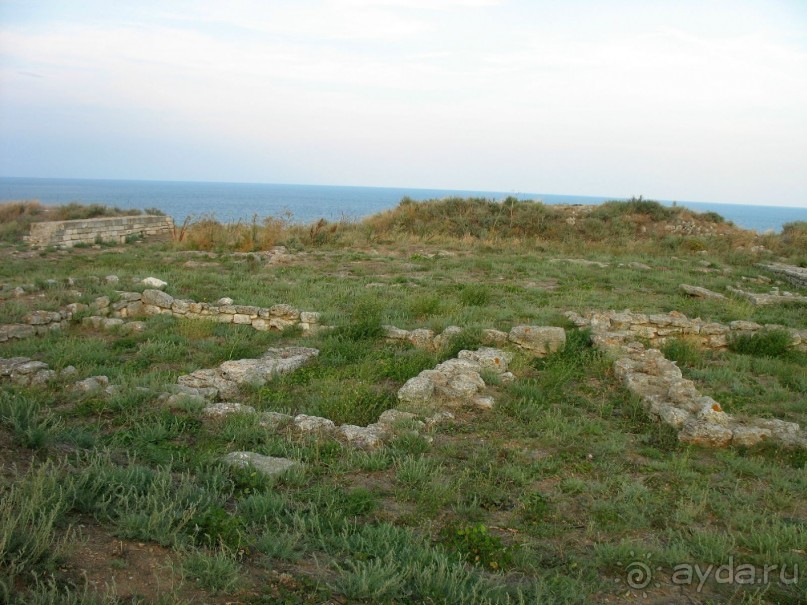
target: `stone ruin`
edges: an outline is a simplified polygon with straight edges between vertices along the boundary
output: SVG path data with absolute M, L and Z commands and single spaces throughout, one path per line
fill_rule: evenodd
M 34 247 L 56 246 L 70 248 L 78 244 L 93 244 L 99 241 L 106 242 L 125 243 L 128 238 L 133 236 L 172 235 L 174 228 L 173 218 L 166 216 L 152 215 L 125 216 L 32 223 L 27 242 Z
M 676 311 L 665 315 L 649 315 L 610 311 L 606 313 L 592 313 L 584 316 L 571 312 L 566 315 L 579 327 L 591 327 L 593 343 L 615 357 L 614 370 L 628 390 L 638 396 L 649 414 L 679 431 L 677 436 L 681 442 L 702 446 L 721 447 L 732 445 L 749 447 L 769 440 L 791 447 L 807 448 L 807 433 L 797 424 L 776 419 L 738 418 L 725 412 L 717 401 L 700 393 L 693 382 L 684 378 L 680 369 L 657 349 L 646 347 L 640 340 L 660 344 L 670 337 L 687 337 L 707 348 L 721 349 L 726 346 L 728 335 L 753 333 L 765 328 L 750 322 L 733 322 L 729 325 L 705 323 L 698 319 L 690 320 Z M 805 331 L 792 330 L 791 335 L 791 346 L 805 351 Z

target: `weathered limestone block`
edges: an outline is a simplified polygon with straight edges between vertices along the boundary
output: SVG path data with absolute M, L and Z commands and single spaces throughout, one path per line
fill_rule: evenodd
M 320 320 L 321 314 L 317 312 L 300 312 L 300 320 L 302 323 L 313 324 L 317 324 Z
M 60 312 L 42 311 L 33 311 L 25 316 L 23 319 L 24 322 L 31 325 L 46 325 L 55 322 L 59 322 L 62 318 Z
M 565 346 L 566 338 L 565 329 L 557 327 L 548 327 L 520 325 L 512 328 L 507 339 L 523 348 L 533 352 L 538 356 L 544 356 L 557 351 Z
M 379 417 L 378 424 L 389 426 L 394 426 L 401 423 L 416 421 L 417 415 L 413 413 L 392 408 L 384 411 Z
M 171 306 L 171 310 L 176 314 L 181 315 L 187 314 L 190 310 L 190 301 L 175 299 L 174 300 Z
M 219 402 L 207 406 L 203 409 L 202 413 L 207 416 L 216 417 L 224 417 L 228 415 L 236 413 L 249 414 L 257 413 L 254 407 L 234 402 Z
M 406 338 L 412 345 L 418 348 L 430 349 L 434 347 L 435 332 L 428 329 L 416 329 L 409 332 Z
M 350 444 L 361 448 L 370 449 L 378 447 L 382 445 L 387 433 L 387 429 L 384 425 L 376 423 L 363 427 L 352 425 L 341 425 L 337 430 L 337 434 Z
M 271 380 L 275 375 L 288 373 L 297 369 L 318 355 L 318 350 L 304 347 L 287 347 L 283 348 L 270 348 L 262 357 L 255 359 L 234 360 L 223 362 L 218 368 L 198 370 L 188 375 L 178 377 L 178 384 L 195 389 L 214 389 L 219 396 L 229 399 L 237 397 L 241 386 L 247 384 L 261 385 Z
M 149 306 L 155 306 L 164 309 L 171 309 L 174 299 L 173 297 L 166 293 L 156 289 L 148 289 L 143 291 L 141 300 L 144 305 Z
M 433 397 L 435 389 L 435 385 L 429 376 L 422 372 L 419 375 L 409 379 L 399 390 L 397 395 L 399 400 L 403 403 L 418 404 L 422 404 L 427 402 Z
M 34 336 L 36 332 L 33 326 L 26 324 L 5 324 L 0 326 L 0 342 L 3 342 L 14 339 L 25 339 Z
M 772 432 L 768 429 L 751 426 L 736 425 L 732 427 L 733 432 L 732 445 L 743 447 L 751 447 L 767 440 L 771 438 Z
M 228 453 L 224 460 L 225 463 L 236 468 L 244 469 L 249 468 L 253 468 L 257 471 L 268 477 L 272 477 L 280 475 L 294 468 L 301 468 L 302 466 L 299 462 L 284 458 L 267 456 L 253 452 L 240 451 Z
M 278 317 L 274 317 L 269 320 L 269 328 L 281 331 L 296 324 L 294 321 L 285 319 Z
M 508 366 L 514 357 L 513 353 L 503 351 L 499 349 L 487 347 L 482 347 L 475 351 L 464 350 L 459 352 L 458 357 L 459 359 L 471 361 L 479 365 L 481 368 L 491 370 L 497 373 L 502 373 L 507 372 Z
M 107 376 L 99 375 L 101 376 L 93 376 L 77 382 L 73 386 L 74 390 L 83 393 L 93 393 L 105 389 L 109 387 L 109 380 Z
M 720 424 L 713 423 L 703 419 L 691 419 L 685 423 L 678 437 L 680 441 L 694 445 L 710 447 L 724 447 L 730 444 L 733 438 L 733 431 L 729 428 Z
M 157 289 L 161 289 L 167 286 L 167 282 L 164 281 L 158 278 L 152 277 L 148 277 L 141 280 L 140 283 L 151 288 Z
M 313 432 L 326 433 L 334 431 L 336 427 L 334 423 L 330 420 L 325 418 L 300 414 L 294 417 L 293 422 L 294 426 L 299 430 L 303 432 Z
M 393 340 L 407 340 L 409 335 L 409 331 L 398 328 L 394 326 L 388 325 L 384 325 L 383 327 L 385 331 L 385 338 Z
M 508 333 L 494 329 L 486 329 L 482 331 L 482 340 L 485 344 L 499 346 L 506 344 L 508 339 Z
M 278 304 L 269 308 L 269 312 L 270 316 L 285 319 L 291 321 L 300 321 L 300 311 L 288 304 Z

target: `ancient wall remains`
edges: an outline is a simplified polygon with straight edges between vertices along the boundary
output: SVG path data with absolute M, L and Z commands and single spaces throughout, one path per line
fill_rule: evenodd
M 33 223 L 27 240 L 32 246 L 41 247 L 51 246 L 72 247 L 78 244 L 93 244 L 98 241 L 124 243 L 127 237 L 166 234 L 172 234 L 174 226 L 173 219 L 167 216 L 146 215 L 114 217 Z

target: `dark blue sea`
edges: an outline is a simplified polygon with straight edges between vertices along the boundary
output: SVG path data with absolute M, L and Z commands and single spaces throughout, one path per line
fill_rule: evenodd
M 189 216 L 196 217 L 211 215 L 222 221 L 251 220 L 253 216 L 286 216 L 295 222 L 306 223 L 322 218 L 329 220 L 356 219 L 394 207 L 406 196 L 416 200 L 423 200 L 454 196 L 502 199 L 510 195 L 523 199 L 539 200 L 547 204 L 595 204 L 619 198 L 604 196 L 579 196 L 517 192 L 365 187 L 199 182 L 21 178 L 0 176 L 0 201 L 36 199 L 47 205 L 57 205 L 71 202 L 96 203 L 124 208 L 158 208 L 179 222 Z M 784 223 L 807 219 L 807 208 L 801 208 L 678 201 L 674 202 L 699 212 L 715 211 L 738 226 L 763 232 L 770 229 L 779 231 Z

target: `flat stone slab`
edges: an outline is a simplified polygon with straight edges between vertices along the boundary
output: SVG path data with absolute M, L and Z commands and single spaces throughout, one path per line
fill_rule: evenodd
M 726 300 L 725 296 L 721 294 L 702 287 L 685 284 L 680 284 L 679 288 L 685 293 L 693 297 L 709 299 Z
M 213 398 L 217 396 L 228 399 L 234 399 L 238 396 L 241 385 L 249 384 L 262 385 L 271 380 L 276 375 L 288 373 L 298 369 L 320 353 L 317 349 L 299 347 L 269 348 L 264 355 L 256 359 L 244 359 L 223 362 L 218 368 L 198 370 L 188 375 L 180 376 L 177 381 L 179 386 L 191 388 L 197 393 L 204 392 L 207 397 Z
M 301 463 L 285 458 L 267 456 L 253 452 L 238 451 L 227 454 L 224 458 L 224 462 L 229 465 L 236 468 L 253 468 L 268 477 L 276 476 L 284 473 L 294 468 L 302 468 Z

